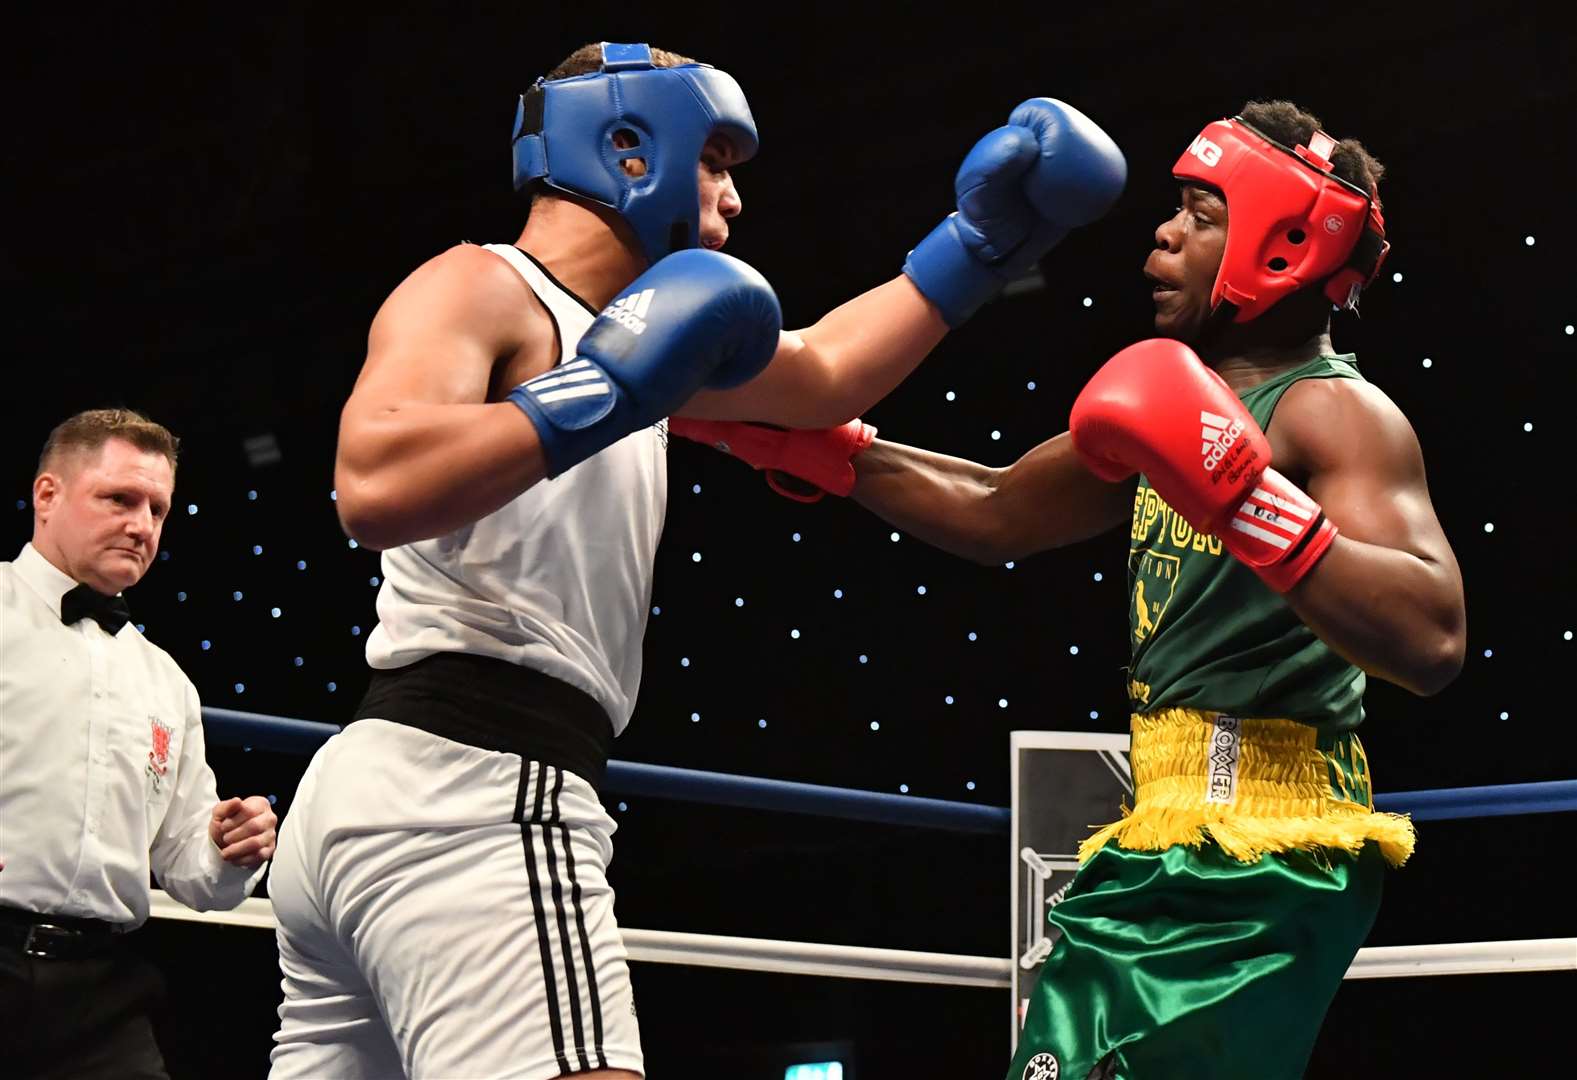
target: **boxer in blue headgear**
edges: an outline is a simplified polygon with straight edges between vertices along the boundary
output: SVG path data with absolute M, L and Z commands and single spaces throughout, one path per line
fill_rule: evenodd
M 709 139 L 720 135 L 731 144 L 735 165 L 753 157 L 758 147 L 757 129 L 743 93 L 733 77 L 708 65 L 690 63 L 658 68 L 648 45 L 603 43 L 599 72 L 553 79 L 542 78 L 519 100 L 513 141 L 515 189 L 531 191 L 542 185 L 616 209 L 630 225 L 650 263 L 675 251 L 698 246 L 700 193 L 694 167 Z
M 731 169 L 756 151 L 755 129 L 741 92 L 727 75 L 662 50 L 600 43 L 576 51 L 522 100 L 515 135 L 516 178 L 534 197 L 516 244 L 457 245 L 414 271 L 375 315 L 362 372 L 342 413 L 336 465 L 337 510 L 350 537 L 383 553 L 378 625 L 367 642 L 371 679 L 354 723 L 319 750 L 301 783 L 279 840 L 271 878 L 284 992 L 272 1069 L 275 1077 L 377 1075 L 637 1078 L 644 1069 L 627 966 L 606 875 L 613 826 L 596 793 L 615 736 L 627 726 L 637 693 L 654 558 L 667 504 L 667 417 L 675 414 L 815 427 L 844 422 L 892 390 L 948 331 L 1078 224 L 1097 218 L 1122 189 L 1123 160 L 1107 135 L 1075 110 L 1045 98 L 1026 102 L 969 153 L 955 181 L 958 203 L 891 278 L 801 330 L 784 332 L 774 291 L 756 271 L 719 251 L 743 206 Z

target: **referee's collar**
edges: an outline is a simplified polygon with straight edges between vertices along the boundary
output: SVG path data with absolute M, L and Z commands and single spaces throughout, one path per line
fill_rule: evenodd
M 78 585 L 77 581 L 59 569 L 44 556 L 30 542 L 25 544 L 13 564 L 18 574 L 46 603 L 58 619 L 61 614 L 61 601 L 63 596 Z

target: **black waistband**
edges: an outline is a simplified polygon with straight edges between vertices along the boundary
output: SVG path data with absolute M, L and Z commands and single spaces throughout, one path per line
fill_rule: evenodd
M 404 724 L 444 738 L 486 750 L 519 754 L 522 759 L 543 762 L 576 774 L 598 788 L 612 748 L 612 723 L 601 706 L 587 694 L 541 672 L 492 657 L 450 652 L 431 655 L 402 668 L 373 671 L 370 683 L 352 721 L 375 718 Z

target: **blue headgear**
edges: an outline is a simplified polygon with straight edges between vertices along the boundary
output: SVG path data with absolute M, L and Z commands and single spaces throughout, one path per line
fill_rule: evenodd
M 667 68 L 654 67 L 649 45 L 603 43 L 601 72 L 550 81 L 541 78 L 519 101 L 513 138 L 514 186 L 518 192 L 537 181 L 617 210 L 631 224 L 650 263 L 672 252 L 698 246 L 700 197 L 696 169 L 706 139 L 717 132 L 732 140 L 738 162 L 753 157 L 759 145 L 756 128 L 743 92 L 731 76 L 708 65 L 690 64 Z M 627 158 L 645 159 L 645 174 L 638 178 L 627 175 L 620 163 Z M 633 147 L 616 148 L 613 135 L 622 131 L 634 136 Z

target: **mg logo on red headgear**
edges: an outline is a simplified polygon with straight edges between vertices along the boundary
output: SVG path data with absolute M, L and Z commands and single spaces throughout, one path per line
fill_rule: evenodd
M 1342 217 L 1335 214 L 1331 214 L 1326 217 L 1323 222 L 1323 226 L 1328 233 L 1335 235 L 1344 229 L 1345 223 Z
M 1195 138 L 1188 148 L 1188 152 L 1200 160 L 1205 166 L 1213 168 L 1219 163 L 1223 154 L 1222 147 L 1207 139 L 1201 134 Z

